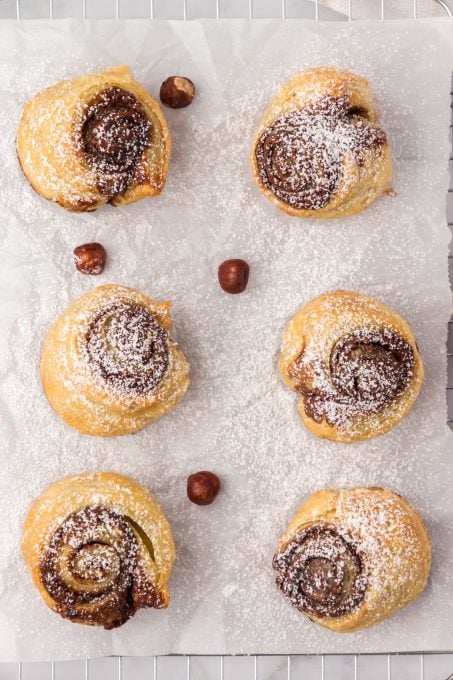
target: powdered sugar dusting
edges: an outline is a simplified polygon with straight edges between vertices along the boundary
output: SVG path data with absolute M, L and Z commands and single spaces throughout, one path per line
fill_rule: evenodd
M 368 582 L 368 568 L 367 559 L 360 551 L 356 541 L 341 527 L 325 523 L 316 523 L 300 531 L 284 550 L 274 556 L 273 565 L 277 572 L 277 584 L 284 594 L 294 606 L 305 613 L 328 618 L 333 618 L 343 616 L 357 609 L 361 604 L 366 593 Z
M 302 526 L 283 550 L 274 556 L 274 567 L 277 571 L 277 584 L 289 601 L 301 611 L 327 619 L 333 619 L 364 610 L 362 625 L 375 623 L 394 611 L 396 602 L 401 608 L 420 594 L 425 586 L 431 562 L 428 535 L 421 519 L 402 497 L 378 488 L 348 490 L 340 492 L 331 521 L 315 521 Z
M 40 574 L 44 587 L 55 602 L 56 609 L 63 617 L 110 628 L 120 626 L 135 613 L 134 586 L 143 580 L 138 562 L 138 552 L 137 539 L 130 525 L 119 513 L 103 507 L 90 506 L 66 517 L 52 535 L 40 564 Z M 149 591 L 153 591 L 153 584 L 148 582 L 145 586 Z
M 356 25 L 258 22 L 146 24 L 135 22 L 20 24 L 0 25 L 0 116 L 3 122 L 0 149 L 4 182 L 0 183 L 2 251 L 0 255 L 1 345 L 0 360 L 1 450 L 0 507 L 3 515 L 2 556 L 10 572 L 0 571 L 0 658 L 66 658 L 104 654 L 306 652 L 367 652 L 450 648 L 453 550 L 451 439 L 445 425 L 445 339 L 450 300 L 446 256 L 448 237 L 444 216 L 447 173 L 450 71 L 453 60 L 450 24 L 419 21 Z M 141 610 L 124 627 L 112 633 L 67 623 L 44 606 L 19 555 L 20 528 L 30 505 L 50 483 L 71 474 L 108 468 L 129 475 L 153 491 L 171 524 L 178 554 L 170 584 L 171 602 L 167 611 Z M 51 81 L 97 71 L 127 62 L 138 81 L 154 96 L 167 75 L 180 72 L 193 80 L 198 94 L 185 110 L 165 112 L 174 146 L 166 187 L 159 197 L 113 209 L 110 205 L 92 214 L 70 214 L 35 195 L 23 178 L 14 155 L 14 141 L 23 103 Z M 191 364 L 191 386 L 178 408 L 132 436 L 105 439 L 83 436 L 62 424 L 42 395 L 37 357 L 46 333 L 58 314 L 96 284 L 74 270 L 71 253 L 75 245 L 96 240 L 106 247 L 109 263 L 95 283 L 116 282 L 172 302 L 173 334 Z M 433 537 L 434 559 L 431 583 L 420 601 L 374 629 L 345 637 L 319 629 L 289 606 L 276 588 L 271 563 L 278 539 L 303 498 L 320 488 L 380 485 L 402 492 L 425 517 Z M 278 88 L 300 70 L 327 63 L 359 73 L 370 81 L 395 160 L 395 199 L 382 198 L 357 217 L 326 222 L 289 218 L 263 197 L 253 181 L 249 165 L 250 146 L 265 108 Z M 410 323 L 425 361 L 427 380 L 410 416 L 386 436 L 352 446 L 317 440 L 305 430 L 297 413 L 295 395 L 282 384 L 276 366 L 282 331 L 293 314 L 316 295 L 339 288 L 365 292 L 401 313 Z M 186 475 L 207 468 L 222 479 L 222 491 L 211 507 L 196 507 L 186 499 Z M 229 257 L 241 257 L 250 263 L 250 281 L 244 294 L 229 297 L 217 285 L 217 266 Z
M 361 298 L 343 298 L 333 293 L 330 298 L 325 297 L 321 308 L 309 314 L 312 329 L 303 332 L 306 337 L 303 350 L 287 370 L 288 375 L 295 380 L 295 388 L 303 396 L 305 413 L 318 424 L 324 419 L 338 431 L 354 433 L 368 415 L 380 414 L 394 423 L 395 409 L 403 416 L 406 403 L 397 401 L 411 386 L 415 364 L 414 351 L 410 343 L 384 320 L 378 303 L 363 302 Z M 363 317 L 357 320 L 357 308 L 363 305 Z M 392 410 L 385 411 L 387 406 L 392 406 Z M 338 311 L 340 318 L 335 322 Z
M 255 150 L 261 181 L 278 198 L 295 209 L 318 210 L 326 206 L 338 187 L 340 181 L 348 183 L 356 181 L 355 174 L 343 166 L 344 156 L 350 156 L 358 167 L 362 166 L 367 158 L 378 158 L 386 141 L 386 135 L 378 126 L 367 122 L 367 111 L 352 107 L 350 92 L 338 97 L 326 96 L 320 91 L 313 95 L 314 100 L 299 110 L 278 118 L 261 135 Z
M 164 377 L 168 367 L 168 334 L 157 322 L 149 311 L 144 306 L 115 301 L 105 306 L 90 323 L 86 339 L 86 353 L 87 361 L 98 378 L 109 388 L 124 394 L 139 396 L 152 392 Z

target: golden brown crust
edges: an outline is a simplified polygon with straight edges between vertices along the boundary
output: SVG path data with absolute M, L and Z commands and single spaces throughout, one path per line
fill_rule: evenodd
M 65 479 L 49 487 L 29 510 L 23 529 L 22 553 L 37 588 L 47 605 L 62 616 L 74 622 L 111 628 L 121 625 L 141 607 L 167 607 L 169 602 L 168 584 L 175 555 L 171 529 L 159 505 L 145 488 L 128 478 L 113 472 L 98 472 Z M 74 518 L 82 518 L 85 523 L 80 530 Z M 61 538 L 61 531 L 66 531 L 65 540 Z M 66 558 L 69 549 L 72 559 Z
M 140 430 L 148 423 L 174 408 L 184 395 L 189 385 L 189 365 L 182 352 L 167 332 L 171 325 L 169 302 L 159 303 L 133 289 L 115 285 L 97 287 L 71 304 L 56 320 L 47 334 L 41 356 L 41 374 L 44 391 L 51 405 L 66 423 L 84 433 L 102 436 L 120 435 Z M 134 332 L 139 332 L 141 340 L 138 351 L 134 344 Z M 112 318 L 115 325 L 117 336 L 110 337 Z M 114 370 L 112 377 L 105 373 L 112 361 Z M 133 322 L 132 331 L 128 331 L 130 318 Z
M 284 331 L 279 360 L 279 367 L 282 379 L 289 387 L 300 394 L 299 413 L 306 427 L 317 436 L 341 442 L 351 442 L 369 439 L 389 431 L 410 411 L 418 396 L 424 377 L 423 365 L 416 341 L 408 324 L 400 315 L 382 304 L 365 295 L 340 290 L 324 294 L 314 299 L 299 311 L 291 320 Z M 382 385 L 378 385 L 380 400 L 372 394 L 365 394 L 361 410 L 360 401 L 355 399 L 354 392 L 342 392 L 342 386 L 335 384 L 332 374 L 332 356 L 335 349 L 343 341 L 354 336 L 358 331 L 369 335 L 367 347 L 381 342 L 389 353 L 400 354 L 397 368 L 401 368 L 401 385 L 394 390 L 393 398 L 386 400 L 392 386 L 391 375 L 383 376 Z M 319 396 L 320 406 L 316 416 L 310 406 Z M 397 338 L 396 350 L 391 346 L 392 338 Z M 372 377 L 379 378 L 380 368 Z M 326 397 L 324 406 L 321 397 Z M 366 364 L 364 370 L 370 372 Z M 354 379 L 360 378 L 359 372 Z
M 303 592 L 307 590 L 309 583 L 296 584 L 288 569 L 288 564 L 281 561 L 281 556 L 289 546 L 309 528 L 327 526 L 344 539 L 354 552 L 360 555 L 362 574 L 365 585 L 364 592 L 356 605 L 347 613 L 341 616 L 317 615 L 312 611 L 308 614 L 313 621 L 336 632 L 352 632 L 375 624 L 387 618 L 417 598 L 425 588 L 429 576 L 431 561 L 431 544 L 428 532 L 419 514 L 403 497 L 386 489 L 373 487 L 344 490 L 323 490 L 314 494 L 301 506 L 278 545 L 277 555 L 273 562 L 286 572 L 280 575 L 280 580 L 291 578 L 299 590 L 297 595 L 292 589 L 285 591 L 292 596 L 292 604 L 303 610 Z M 319 542 L 307 557 L 309 561 L 321 556 L 331 562 L 331 570 L 343 555 L 329 550 L 327 545 Z M 298 555 L 300 570 L 306 563 L 302 543 Z M 321 593 L 325 601 L 339 596 L 334 591 Z M 350 584 L 342 583 L 347 592 Z M 296 580 L 302 574 L 296 570 Z
M 266 111 L 253 141 L 250 158 L 253 175 L 257 184 L 264 195 L 289 215 L 313 218 L 330 218 L 350 216 L 360 212 L 382 194 L 389 190 L 393 172 L 390 147 L 384 134 L 377 124 L 377 115 L 368 81 L 352 73 L 329 67 L 318 67 L 298 73 L 277 93 Z M 296 201 L 292 204 L 279 195 L 264 179 L 261 162 L 257 156 L 263 136 L 269 132 L 277 121 L 288 118 L 300 111 L 307 111 L 315 122 L 316 132 L 314 146 L 319 143 L 320 127 L 328 129 L 321 134 L 326 140 L 326 147 L 317 162 L 318 166 L 324 163 L 327 155 L 331 160 L 324 169 L 324 177 L 314 162 L 303 187 L 312 182 L 315 175 L 317 185 L 330 185 L 322 189 L 324 200 L 312 201 L 314 207 L 300 207 Z M 338 140 L 332 133 L 330 121 L 338 105 L 345 115 Z M 357 137 L 359 155 L 353 147 L 346 150 L 351 141 L 351 133 Z M 291 145 L 287 133 L 280 136 L 279 144 Z M 304 131 L 304 147 L 310 140 L 310 128 Z M 374 143 L 366 143 L 364 132 L 372 134 Z M 353 120 L 346 118 L 352 110 L 357 115 Z M 283 173 L 288 180 L 288 170 L 286 165 Z M 320 116 L 318 104 L 325 110 Z M 291 155 L 288 148 L 287 158 Z
M 133 78 L 127 66 L 119 66 L 100 73 L 92 74 L 72 80 L 63 81 L 38 93 L 24 108 L 17 134 L 17 151 L 20 165 L 27 179 L 37 193 L 71 211 L 93 211 L 107 202 L 117 205 L 130 203 L 146 196 L 158 195 L 162 190 L 166 179 L 171 148 L 171 141 L 168 126 L 158 104 Z M 102 180 L 111 175 L 91 166 L 81 144 L 81 133 L 90 103 L 97 97 L 112 88 L 116 88 L 132 97 L 150 125 L 150 136 L 149 143 L 134 166 L 134 176 L 129 179 L 127 188 L 122 184 L 120 193 L 112 194 L 103 187 Z

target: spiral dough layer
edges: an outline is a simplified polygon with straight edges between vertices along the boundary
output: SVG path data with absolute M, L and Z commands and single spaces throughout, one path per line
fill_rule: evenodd
M 73 302 L 53 324 L 45 340 L 41 360 L 41 373 L 44 390 L 49 401 L 59 415 L 70 425 L 87 434 L 111 436 L 138 431 L 148 423 L 169 411 L 182 399 L 189 385 L 189 365 L 181 350 L 170 336 L 171 320 L 169 312 L 170 302 L 157 302 L 135 290 L 121 286 L 108 285 L 96 288 L 86 295 Z
M 302 504 L 279 542 L 273 561 L 277 586 L 290 603 L 314 622 L 337 632 L 352 632 L 378 623 L 417 598 L 426 586 L 431 564 L 431 546 L 429 534 L 419 514 L 401 495 L 380 487 L 341 489 L 325 489 L 316 492 Z
M 378 413 L 405 391 L 412 377 L 414 365 L 414 353 L 410 344 L 392 329 L 367 327 L 362 329 L 357 329 L 338 341 L 334 346 L 330 357 L 329 374 L 325 372 L 320 362 L 315 370 L 318 378 L 313 389 L 313 382 L 308 388 L 303 380 L 305 365 L 312 362 L 303 355 L 295 363 L 294 374 L 302 377 L 298 389 L 304 398 L 305 412 L 318 423 L 325 419 L 330 425 L 340 425 L 353 416 L 363 414 Z
M 111 198 L 125 191 L 131 182 L 143 153 L 151 145 L 151 124 L 138 100 L 133 95 L 118 87 L 111 87 L 96 95 L 88 104 L 80 135 L 81 144 L 87 160 L 96 175 L 99 190 Z
M 48 548 L 39 565 L 42 583 L 54 601 L 56 610 L 63 617 L 110 628 L 121 626 L 141 607 L 159 607 L 161 603 L 152 584 L 146 578 L 138 563 L 138 546 L 136 537 L 129 522 L 116 512 L 104 507 L 87 507 L 66 517 L 50 539 Z
M 308 615 L 313 614 L 325 617 L 335 617 L 342 616 L 354 610 L 363 599 L 368 584 L 362 556 L 349 537 L 342 534 L 335 525 L 321 523 L 310 526 L 297 534 L 287 546 L 283 553 L 275 555 L 273 565 L 277 573 L 277 585 L 294 606 Z
M 339 290 L 326 293 L 312 300 L 294 315 L 284 331 L 279 360 L 280 373 L 284 382 L 300 395 L 299 413 L 306 427 L 315 434 L 336 441 L 351 442 L 369 439 L 387 432 L 407 414 L 417 399 L 424 377 L 423 365 L 416 341 L 408 324 L 400 315 L 376 300 L 359 293 Z
M 93 211 L 107 203 L 114 205 L 127 204 L 145 197 L 158 195 L 163 190 L 167 176 L 171 146 L 170 132 L 159 105 L 132 76 L 127 66 L 119 66 L 100 73 L 89 74 L 75 79 L 62 81 L 41 91 L 25 105 L 17 133 L 17 153 L 20 165 L 29 183 L 41 195 L 71 211 Z
M 24 526 L 22 548 L 25 561 L 35 584 L 45 603 L 62 617 L 73 622 L 111 629 L 122 625 L 141 608 L 166 608 L 170 602 L 168 584 L 174 559 L 174 546 L 170 527 L 160 507 L 147 489 L 130 479 L 114 472 L 99 472 L 64 479 L 50 486 L 30 508 Z
M 386 142 L 386 134 L 376 125 L 370 124 L 363 116 L 364 112 L 350 107 L 348 98 L 344 97 L 339 98 L 327 97 L 310 106 L 277 119 L 260 137 L 255 152 L 260 177 L 264 185 L 280 200 L 296 209 L 317 210 L 326 207 L 342 176 L 341 160 L 344 155 L 350 153 L 359 167 L 363 165 L 366 154 L 373 150 L 378 153 Z
M 156 388 L 164 377 L 168 366 L 168 332 L 158 324 L 150 311 L 143 306 L 121 301 L 105 306 L 91 323 L 87 334 L 86 345 L 90 365 L 103 382 L 111 389 L 134 396 L 139 396 L 149 393 Z
M 368 80 L 353 73 L 329 67 L 316 67 L 296 74 L 278 91 L 265 112 L 252 144 L 250 159 L 253 176 L 262 193 L 287 214 L 298 217 L 323 219 L 349 216 L 360 212 L 385 192 L 389 192 L 392 178 L 392 160 L 388 137 L 378 123 L 378 117 Z

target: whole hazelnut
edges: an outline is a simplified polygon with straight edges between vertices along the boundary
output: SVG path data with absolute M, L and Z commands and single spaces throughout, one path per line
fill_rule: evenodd
M 202 506 L 211 504 L 217 496 L 220 490 L 221 484 L 220 479 L 214 473 L 207 471 L 200 471 L 189 476 L 187 482 L 187 494 L 190 501 L 198 505 Z
M 76 247 L 73 252 L 75 266 L 78 271 L 84 274 L 95 275 L 101 274 L 105 266 L 106 260 L 106 252 L 104 247 L 99 243 L 94 242 L 81 245 Z
M 160 90 L 160 97 L 162 104 L 169 108 L 178 109 L 186 107 L 192 102 L 195 94 L 195 87 L 193 82 L 188 78 L 180 76 L 171 76 L 162 83 Z
M 218 269 L 218 278 L 221 288 L 226 292 L 233 294 L 237 294 L 243 292 L 247 286 L 249 275 L 249 265 L 243 259 L 231 259 L 223 262 Z

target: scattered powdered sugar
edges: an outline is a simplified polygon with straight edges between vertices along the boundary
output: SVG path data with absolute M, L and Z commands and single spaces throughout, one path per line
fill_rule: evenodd
M 404 414 L 405 402 L 396 400 L 410 389 L 415 360 L 412 346 L 395 330 L 377 325 L 380 319 L 379 308 L 373 309 L 367 304 L 367 315 L 361 322 L 356 320 L 344 299 L 333 298 L 326 301 L 315 317 L 316 327 L 311 338 L 307 335 L 305 348 L 289 368 L 290 375 L 298 381 L 296 386 L 304 401 L 304 410 L 316 423 L 325 420 L 340 432 L 353 432 L 360 423 L 360 417 L 379 413 L 385 418 L 394 419 L 396 414 Z M 333 323 L 328 307 L 342 310 L 340 324 Z
M 205 23 L 92 23 L 85 29 L 79 22 L 0 25 L 1 208 L 0 301 L 2 324 L 0 357 L 2 564 L 0 571 L 0 655 L 3 660 L 65 658 L 106 654 L 304 652 L 365 652 L 451 648 L 453 525 L 451 506 L 451 437 L 445 425 L 445 341 L 450 302 L 446 258 L 448 238 L 444 215 L 447 174 L 450 68 L 453 59 L 450 23 L 419 21 L 352 25 L 259 22 Z M 20 556 L 21 526 L 30 505 L 50 483 L 68 475 L 108 468 L 131 476 L 154 492 L 173 528 L 177 557 L 170 585 L 171 600 L 168 610 L 141 610 L 122 628 L 112 632 L 70 624 L 47 609 L 33 585 Z M 128 62 L 135 77 L 155 96 L 165 77 L 178 72 L 191 78 L 198 91 L 190 108 L 165 112 L 174 142 L 168 181 L 161 196 L 114 209 L 108 206 L 92 214 L 71 214 L 37 196 L 26 183 L 15 159 L 15 135 L 23 104 L 44 87 L 57 80 L 107 68 Z M 430 586 L 418 602 L 376 628 L 345 637 L 317 628 L 286 602 L 275 586 L 272 560 L 277 541 L 302 500 L 320 487 L 386 486 L 405 494 L 426 520 L 433 537 L 434 562 Z M 191 364 L 191 387 L 178 407 L 135 435 L 108 439 L 84 436 L 64 425 L 49 406 L 40 385 L 39 354 L 47 329 L 69 303 L 102 282 L 129 285 L 158 300 L 172 300 L 173 335 Z M 394 152 L 396 198 L 382 197 L 359 216 L 327 222 L 304 221 L 286 216 L 258 192 L 249 167 L 250 146 L 264 111 L 279 87 L 299 70 L 328 63 L 369 78 L 382 124 Z M 276 365 L 283 328 L 294 313 L 316 295 L 338 288 L 364 292 L 385 303 L 407 319 L 420 346 L 428 378 L 410 416 L 388 434 L 370 442 L 348 445 L 314 439 L 297 416 L 295 395 L 280 381 Z M 190 505 L 185 490 L 188 473 L 210 469 L 222 478 L 222 491 L 210 508 Z M 217 286 L 217 265 L 228 257 L 243 257 L 250 265 L 249 286 L 242 295 L 228 296 Z M 105 245 L 108 264 L 100 277 L 84 277 L 72 266 L 73 247 L 93 240 Z
M 93 504 L 66 516 L 49 536 L 45 552 L 41 556 L 39 570 L 43 585 L 55 604 L 56 611 L 66 618 L 103 626 L 108 630 L 122 625 L 133 615 L 140 606 L 152 606 L 158 599 L 152 579 L 146 572 L 139 558 L 138 538 L 128 519 L 115 510 Z
M 413 589 L 415 584 L 423 585 L 423 575 L 431 559 L 427 551 L 426 535 L 417 517 L 412 516 L 413 510 L 396 494 L 391 495 L 379 488 L 340 492 L 332 522 L 315 520 L 299 529 L 285 548 L 274 556 L 273 565 L 277 572 L 277 584 L 291 604 L 307 614 L 329 619 L 354 613 L 361 608 L 375 619 L 393 609 L 396 601 L 402 607 L 416 594 Z
M 152 126 L 138 100 L 130 93 L 118 87 L 111 87 L 102 91 L 88 103 L 75 134 L 76 147 L 83 155 L 96 177 L 96 185 L 102 193 L 113 199 L 126 190 L 137 174 L 139 161 L 151 143 Z
M 346 183 L 356 181 L 356 173 L 342 165 L 345 156 L 351 157 L 358 168 L 365 164 L 365 159 L 371 157 L 376 161 L 386 141 L 385 133 L 376 125 L 367 121 L 368 111 L 352 107 L 350 92 L 338 97 L 326 96 L 323 92 L 314 93 L 312 100 L 302 108 L 275 120 L 262 134 L 254 151 L 262 183 L 278 198 L 295 209 L 317 210 L 326 206 L 337 189 L 340 182 Z
M 158 386 L 165 376 L 169 364 L 168 349 L 168 334 L 157 322 L 151 313 L 143 306 L 115 300 L 113 295 L 113 302 L 104 304 L 101 310 L 90 323 L 86 338 L 86 359 L 91 370 L 94 374 L 108 389 L 112 389 L 121 395 L 142 396 L 150 393 Z
M 305 613 L 328 618 L 333 618 L 346 615 L 356 610 L 361 604 L 366 595 L 369 571 L 368 556 L 361 553 L 358 541 L 340 526 L 318 522 L 299 531 L 282 553 L 278 553 L 274 556 L 273 565 L 277 572 L 277 585 L 292 604 Z

